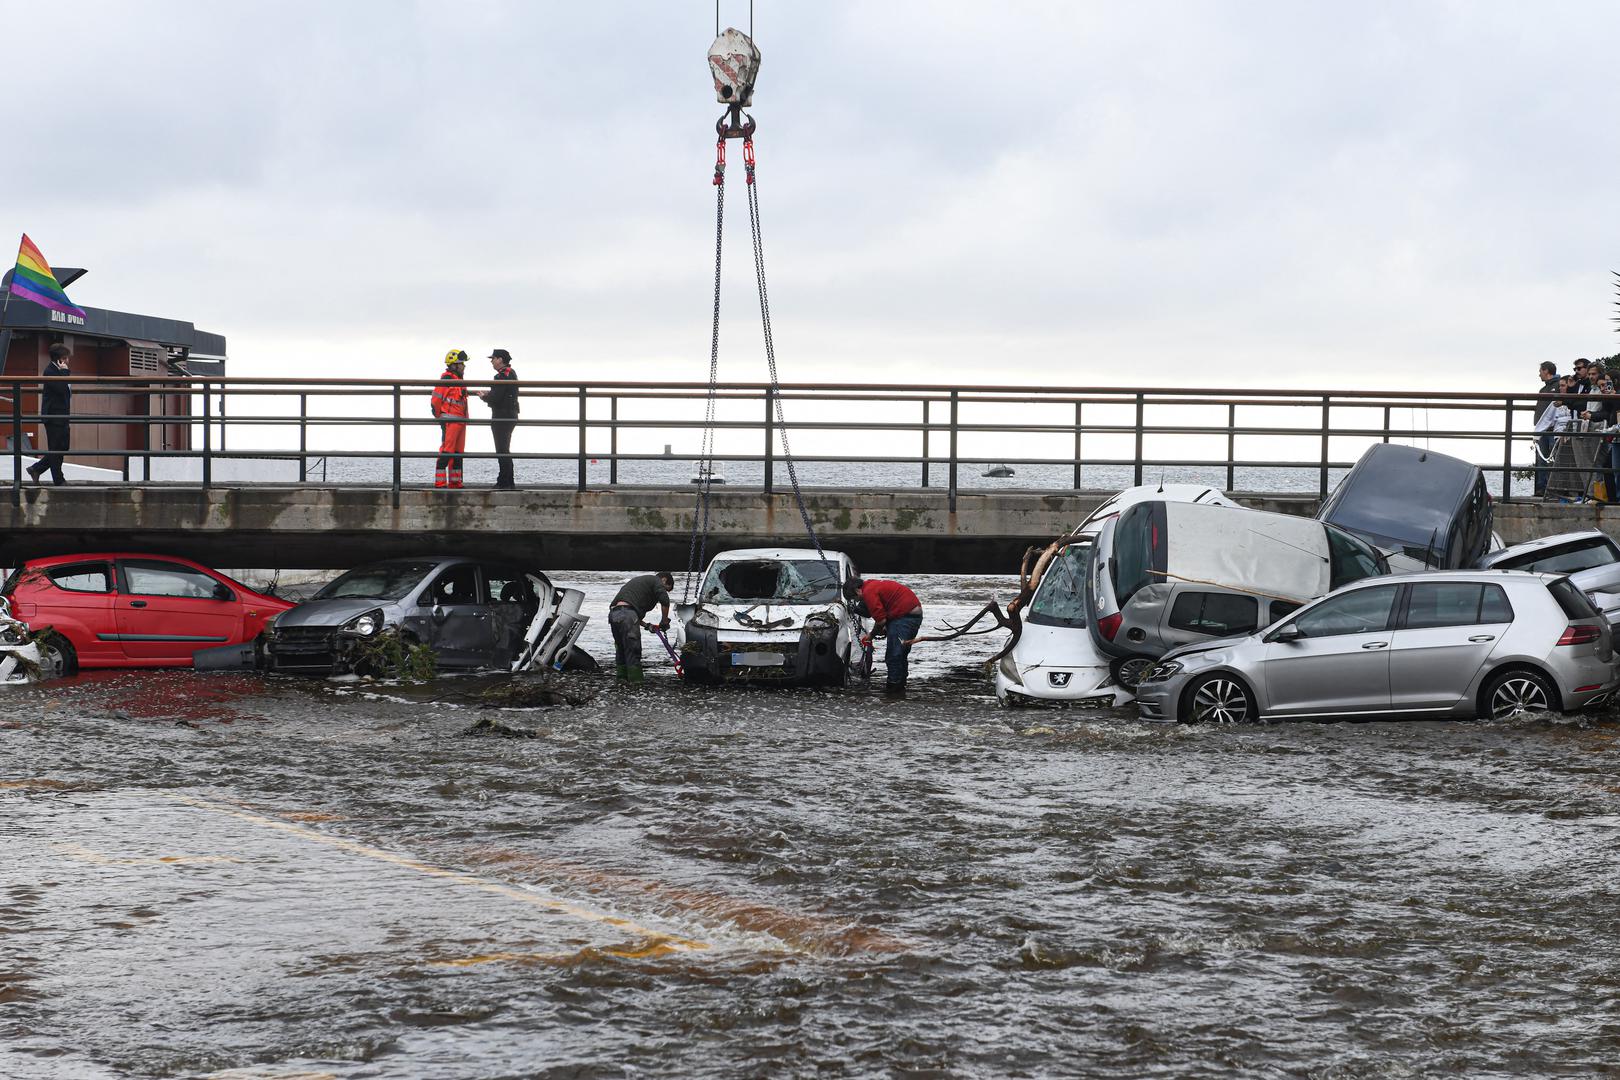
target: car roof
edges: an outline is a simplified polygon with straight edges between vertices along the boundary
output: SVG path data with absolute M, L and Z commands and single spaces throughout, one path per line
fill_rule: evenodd
M 99 551 L 53 556 L 48 556 L 28 560 L 21 565 L 30 568 L 56 566 L 99 561 L 128 560 L 137 560 L 142 559 L 168 561 L 207 569 L 211 569 L 207 565 L 185 557 L 153 552 Z
M 1597 538 L 1609 538 L 1602 530 L 1592 529 L 1555 534 L 1513 545 L 1488 553 L 1485 558 L 1494 563 L 1506 558 L 1582 540 Z
M 814 559 L 818 558 L 817 550 L 810 548 L 796 548 L 774 547 L 772 548 L 747 548 L 733 549 L 716 553 L 713 561 L 747 559 L 770 560 L 785 560 Z M 846 558 L 842 552 L 823 549 L 820 554 L 830 560 L 841 560 Z
M 1471 570 L 1418 571 L 1365 578 L 1349 583 L 1334 591 L 1341 592 L 1362 587 L 1382 584 L 1416 582 L 1494 582 L 1536 579 L 1542 581 L 1551 581 L 1568 575 L 1561 573 L 1546 573 L 1517 570 L 1493 569 L 1475 569 Z

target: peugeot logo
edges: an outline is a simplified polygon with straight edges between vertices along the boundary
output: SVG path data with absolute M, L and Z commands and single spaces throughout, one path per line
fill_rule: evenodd
M 1048 678 L 1050 685 L 1055 688 L 1066 688 L 1071 680 L 1072 672 L 1062 671 L 1049 672 Z

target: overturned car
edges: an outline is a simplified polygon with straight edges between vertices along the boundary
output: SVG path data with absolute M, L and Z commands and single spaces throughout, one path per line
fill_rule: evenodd
M 716 556 L 705 573 L 694 604 L 682 605 L 679 612 L 684 631 L 683 674 L 686 680 L 704 682 L 760 682 L 841 685 L 847 681 L 863 628 L 862 620 L 845 605 L 842 583 L 856 574 L 850 558 L 840 552 L 782 548 L 732 550 Z
M 273 671 L 331 674 L 358 672 L 375 656 L 374 645 L 388 635 L 397 635 L 405 647 L 421 645 L 433 650 L 439 669 L 493 668 L 520 671 L 545 667 L 591 667 L 595 664 L 574 645 L 588 618 L 579 614 L 583 592 L 556 588 L 541 571 L 462 557 L 425 557 L 387 560 L 351 570 L 322 588 L 313 598 L 273 618 L 262 640 L 264 666 Z

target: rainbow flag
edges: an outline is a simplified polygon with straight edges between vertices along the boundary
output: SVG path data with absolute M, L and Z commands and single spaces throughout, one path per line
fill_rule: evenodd
M 50 309 L 84 319 L 85 312 L 72 304 L 67 295 L 58 283 L 47 261 L 25 233 L 21 240 L 17 261 L 10 285 L 11 294 Z

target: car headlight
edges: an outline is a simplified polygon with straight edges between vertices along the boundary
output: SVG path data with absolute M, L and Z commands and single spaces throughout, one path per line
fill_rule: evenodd
M 695 626 L 717 629 L 721 625 L 718 617 L 714 612 L 699 607 L 693 615 L 690 621 Z
M 1011 682 L 1016 685 L 1022 686 L 1023 682 L 1012 656 L 1009 654 L 1002 657 L 998 664 L 999 671 Z
M 363 637 L 373 636 L 381 630 L 384 624 L 383 613 L 379 608 L 357 616 L 342 626 L 341 632 Z
M 1183 670 L 1183 665 L 1175 661 L 1162 661 L 1152 666 L 1141 681 L 1146 682 L 1157 682 L 1167 680 Z

